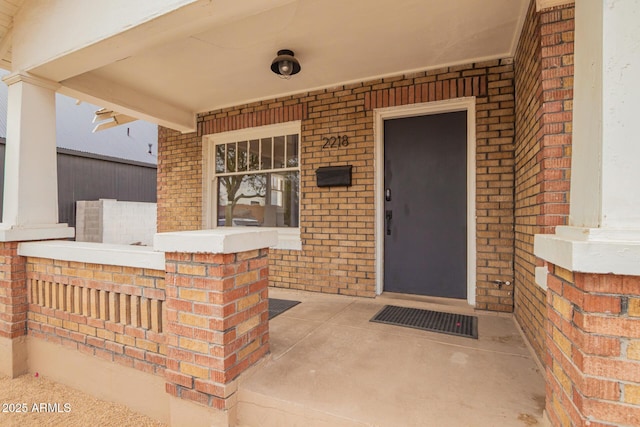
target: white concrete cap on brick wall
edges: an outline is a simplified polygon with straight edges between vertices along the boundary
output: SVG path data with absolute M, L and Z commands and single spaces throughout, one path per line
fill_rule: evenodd
M 73 238 L 75 234 L 75 229 L 65 224 L 49 224 L 41 226 L 37 226 L 19 227 L 0 223 L 0 242 L 25 241 L 35 241 L 47 239 L 56 239 Z
M 161 233 L 156 234 L 154 238 L 154 250 L 165 252 L 202 253 L 226 254 L 243 252 L 275 246 L 278 242 L 278 235 L 276 230 L 242 229 L 234 229 L 218 228 L 220 229 Z
M 156 252 L 149 247 L 85 242 L 61 241 L 47 241 L 43 242 L 24 242 L 19 244 L 18 255 L 58 260 L 122 266 L 160 270 L 164 270 L 165 266 L 164 254 Z

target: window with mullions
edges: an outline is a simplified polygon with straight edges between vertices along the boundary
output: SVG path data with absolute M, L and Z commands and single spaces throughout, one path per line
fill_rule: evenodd
M 214 144 L 215 168 L 214 184 L 217 209 L 217 226 L 236 226 L 293 227 L 299 227 L 299 198 L 300 178 L 299 155 L 299 134 L 286 134 L 266 137 L 241 139 L 230 142 L 219 142 Z

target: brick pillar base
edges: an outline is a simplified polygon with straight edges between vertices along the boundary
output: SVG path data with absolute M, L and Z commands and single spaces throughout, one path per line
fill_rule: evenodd
M 26 332 L 28 307 L 26 277 L 26 259 L 17 255 L 18 242 L 0 242 L 0 374 L 8 376 L 13 378 L 27 372 Z
M 628 276 L 575 273 L 550 264 L 549 269 L 547 300 L 547 388 L 546 409 L 553 426 L 640 426 L 640 276 Z
M 219 409 L 229 409 L 229 398 L 236 390 L 233 380 L 268 352 L 268 249 L 232 254 L 204 254 L 166 253 L 167 272 L 166 279 L 168 334 L 167 391 L 175 396 Z

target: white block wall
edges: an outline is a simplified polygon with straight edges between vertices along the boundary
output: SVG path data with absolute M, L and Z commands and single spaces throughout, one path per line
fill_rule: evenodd
M 112 199 L 102 199 L 98 201 L 78 201 L 76 209 L 76 241 L 97 242 L 115 244 L 139 244 L 147 246 L 153 246 L 153 237 L 156 231 L 157 208 L 155 203 L 133 202 L 125 202 Z

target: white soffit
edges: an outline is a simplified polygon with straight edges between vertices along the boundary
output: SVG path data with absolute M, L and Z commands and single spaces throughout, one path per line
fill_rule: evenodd
M 129 57 L 90 72 L 94 80 L 123 87 L 135 87 L 139 93 L 146 94 L 183 110 L 200 112 L 291 93 L 419 70 L 513 56 L 529 0 L 354 0 L 329 2 L 325 0 L 299 0 L 231 22 L 219 23 L 214 27 L 149 48 Z M 302 65 L 302 72 L 289 80 L 281 80 L 268 69 L 277 49 L 292 49 Z
M 0 3 L 0 68 L 10 69 L 11 63 L 11 46 L 13 35 L 13 18 L 24 2 L 24 0 L 2 0 Z

